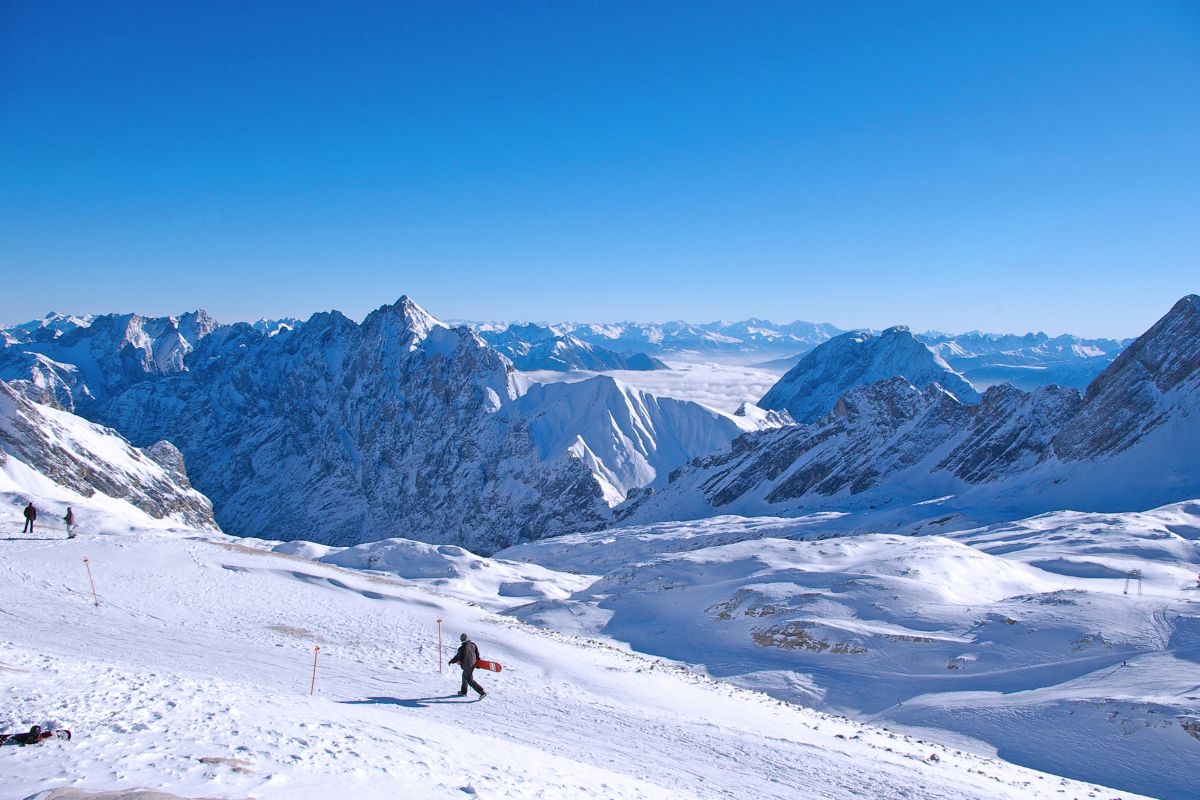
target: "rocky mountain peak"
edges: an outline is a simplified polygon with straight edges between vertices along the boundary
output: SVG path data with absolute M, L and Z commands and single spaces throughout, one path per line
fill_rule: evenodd
M 763 408 L 788 410 L 798 423 L 815 421 L 833 409 L 841 396 L 852 389 L 899 377 L 915 387 L 937 383 L 961 401 L 971 403 L 978 401 L 979 395 L 968 382 L 903 326 L 893 326 L 877 336 L 865 331 L 855 331 L 837 336 L 818 346 L 806 355 L 770 389 L 759 403 Z

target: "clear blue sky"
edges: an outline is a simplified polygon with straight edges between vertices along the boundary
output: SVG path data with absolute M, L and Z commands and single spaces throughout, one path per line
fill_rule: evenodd
M 619 320 L 803 319 L 855 326 L 1136 335 L 1185 293 L 1200 291 L 1200 4 L 1193 2 L 687 3 L 553 2 L 107 3 L 0 0 L 0 321 L 15 323 L 49 311 L 175 313 L 201 306 L 225 321 L 338 309 L 356 318 L 404 293 L 445 318 Z

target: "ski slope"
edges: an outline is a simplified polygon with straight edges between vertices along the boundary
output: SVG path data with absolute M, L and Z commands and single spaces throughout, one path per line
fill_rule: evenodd
M 532 627 L 496 612 L 513 604 L 512 587 L 524 579 L 544 598 L 573 591 L 580 577 L 567 575 L 557 590 L 550 571 L 522 572 L 517 567 L 430 548 L 409 551 L 425 575 L 418 580 L 317 561 L 332 555 L 350 563 L 369 554 L 290 545 L 291 553 L 270 551 L 277 543 L 247 541 L 98 514 L 84 505 L 93 522 L 70 542 L 54 531 L 0 539 L 0 685 L 7 700 L 0 712 L 0 728 L 68 727 L 75 740 L 0 750 L 0 781 L 4 797 L 23 798 L 61 788 L 107 791 L 149 788 L 185 797 L 250 798 L 798 798 L 1112 798 L 1118 793 L 806 709 L 601 642 Z M 453 697 L 459 674 L 439 671 L 460 631 L 470 632 L 486 658 L 502 661 L 504 672 L 479 674 L 490 695 L 478 703 Z M 5 530 L 13 530 L 17 506 L 5 497 Z M 100 601 L 94 606 L 83 558 L 88 557 Z M 435 620 L 443 618 L 447 647 L 439 654 Z M 315 644 L 319 646 L 315 693 L 309 696 Z M 403 572 L 405 559 L 384 563 L 373 564 Z M 433 570 L 439 554 L 454 562 Z M 503 579 L 473 579 L 495 570 Z

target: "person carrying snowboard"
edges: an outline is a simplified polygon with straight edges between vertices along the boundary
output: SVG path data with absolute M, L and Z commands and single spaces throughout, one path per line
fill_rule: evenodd
M 66 527 L 67 537 L 68 539 L 75 538 L 75 534 L 73 533 L 74 517 L 71 507 L 67 507 L 65 515 L 63 519 Z
M 460 638 L 461 644 L 455 656 L 448 663 L 452 665 L 459 664 L 462 670 L 462 681 L 460 690 L 456 695 L 461 696 L 467 696 L 468 686 L 478 692 L 480 699 L 486 696 L 486 692 L 473 678 L 473 673 L 479 658 L 479 651 L 477 645 L 471 641 L 466 633 L 461 633 Z
M 34 529 L 34 522 L 37 516 L 37 511 L 31 500 L 24 510 L 25 526 L 22 532 L 25 533 L 32 533 Z

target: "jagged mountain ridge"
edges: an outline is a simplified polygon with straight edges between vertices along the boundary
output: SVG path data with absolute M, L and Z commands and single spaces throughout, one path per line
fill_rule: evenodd
M 978 407 L 965 404 L 935 383 L 922 390 L 900 377 L 856 387 L 842 395 L 828 416 L 793 428 L 748 434 L 735 441 L 730 451 L 694 461 L 675 473 L 666 489 L 635 493 L 617 512 L 618 518 L 638 522 L 710 516 L 717 513 L 788 514 L 804 511 L 894 509 L 898 518 L 956 517 L 987 509 L 989 514 L 1026 513 L 1070 507 L 1094 510 L 1139 510 L 1200 494 L 1200 472 L 1193 454 L 1200 445 L 1200 298 L 1191 294 L 1131 345 L 1081 396 L 1076 389 L 1050 386 L 1028 393 L 1005 384 L 987 389 Z
M 833 338 L 810 351 L 770 389 L 758 403 L 762 408 L 788 411 L 797 422 L 811 422 L 827 414 L 844 392 L 852 388 L 899 376 L 918 386 L 936 383 L 963 402 L 972 403 L 979 401 L 979 395 L 971 385 L 903 326 L 895 326 L 877 335 L 864 331 L 850 332 Z
M 628 351 L 622 353 L 584 341 L 570 334 L 557 332 L 550 328 L 532 323 L 510 325 L 502 330 L 479 329 L 480 336 L 490 345 L 510 359 L 518 369 L 525 371 L 544 370 L 560 371 L 583 370 L 595 371 L 628 370 L 646 371 L 670 368 L 665 363 L 644 353 Z
M 34 401 L 73 411 L 114 396 L 139 381 L 184 370 L 186 357 L 202 339 L 218 328 L 218 323 L 202 309 L 175 317 L 146 317 L 136 314 L 110 314 L 87 318 L 78 318 L 52 314 L 35 327 L 34 322 L 9 331 L 24 331 L 24 335 L 0 350 L 0 378 Z
M 628 485 L 611 477 L 630 474 L 623 466 L 640 459 L 654 472 L 672 468 L 766 422 L 747 417 L 738 421 L 694 403 L 669 404 L 677 413 L 650 418 L 609 413 L 607 428 L 595 427 L 591 392 L 602 378 L 550 389 L 531 389 L 535 397 L 554 396 L 561 407 L 554 413 L 567 445 L 547 448 L 536 412 L 547 409 L 533 400 L 519 400 L 521 387 L 511 363 L 467 327 L 449 328 L 405 297 L 396 304 L 378 309 L 358 325 L 337 312 L 318 314 L 293 330 L 258 331 L 246 324 L 222 327 L 203 339 L 188 359 L 188 371 L 136 384 L 96 409 L 98 417 L 138 442 L 169 438 L 188 456 L 195 484 L 213 499 L 219 523 L 230 533 L 277 538 L 308 538 L 338 546 L 398 536 L 489 551 L 518 541 L 603 525 Z M 610 392 L 617 409 L 641 395 L 626 388 Z M 645 445 L 640 452 L 629 451 L 621 441 Z

